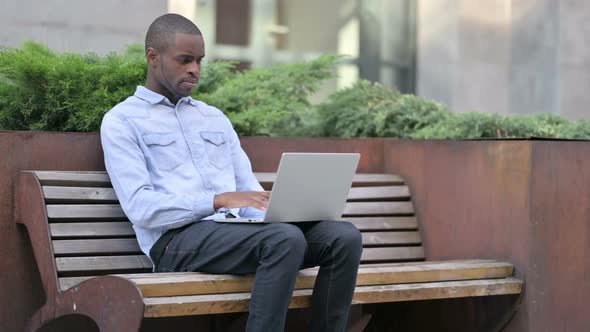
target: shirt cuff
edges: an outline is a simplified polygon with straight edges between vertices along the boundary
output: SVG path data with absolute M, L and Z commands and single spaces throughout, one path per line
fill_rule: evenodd
M 263 219 L 266 213 L 265 211 L 262 211 L 252 207 L 246 207 L 240 209 L 239 212 L 240 217 L 248 218 Z
M 209 216 L 215 213 L 214 208 L 214 194 L 205 194 L 193 200 L 193 220 L 199 220 L 207 216 Z

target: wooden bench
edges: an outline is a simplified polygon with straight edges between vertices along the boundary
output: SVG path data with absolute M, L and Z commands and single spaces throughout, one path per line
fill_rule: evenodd
M 26 225 L 46 295 L 46 302 L 28 322 L 28 330 L 35 330 L 54 319 L 68 314 L 81 314 L 92 318 L 102 331 L 137 331 L 144 317 L 163 317 L 212 314 L 247 311 L 253 276 L 212 275 L 200 273 L 151 273 L 151 261 L 139 249 L 134 232 L 119 205 L 107 174 L 103 172 L 66 172 L 26 171 L 19 174 L 16 199 L 16 222 Z M 420 234 L 409 190 L 401 177 L 385 174 L 356 174 L 344 213 L 344 219 L 351 221 L 362 231 L 364 248 L 353 303 L 359 304 L 515 294 L 520 294 L 523 286 L 522 281 L 513 277 L 514 267 L 509 263 L 487 260 L 474 260 L 435 262 L 426 262 Z M 310 296 L 317 268 L 300 271 L 290 308 L 304 308 L 310 306 Z M 271 173 L 256 173 L 257 177 L 265 188 L 271 188 L 275 176 Z

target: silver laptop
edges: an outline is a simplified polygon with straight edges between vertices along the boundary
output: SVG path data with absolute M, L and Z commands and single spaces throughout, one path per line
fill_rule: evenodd
M 283 153 L 278 169 L 276 179 L 271 192 L 268 207 L 264 219 L 236 218 L 216 219 L 217 222 L 242 223 L 271 222 L 299 222 L 329 220 L 337 220 L 341 218 L 360 157 L 359 153 Z

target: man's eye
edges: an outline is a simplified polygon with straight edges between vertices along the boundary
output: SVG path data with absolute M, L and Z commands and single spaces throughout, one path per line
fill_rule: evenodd
M 179 59 L 181 63 L 186 64 L 191 62 L 192 60 L 191 58 L 187 57 L 182 57 Z

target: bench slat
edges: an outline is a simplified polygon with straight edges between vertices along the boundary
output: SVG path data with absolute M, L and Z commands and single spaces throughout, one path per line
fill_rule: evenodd
M 357 286 L 427 282 L 432 282 L 500 278 L 512 276 L 513 268 L 511 264 L 499 262 L 488 262 L 479 264 L 468 262 L 429 262 L 415 265 L 407 265 L 393 264 L 378 267 L 360 266 L 357 279 Z M 246 292 L 250 292 L 254 281 L 254 276 L 211 275 L 196 273 L 188 275 L 174 276 L 160 276 L 153 274 L 131 279 L 141 290 L 144 297 L 175 296 Z M 314 268 L 300 271 L 294 288 L 299 289 L 313 288 L 318 269 Z
M 114 188 L 93 187 L 75 187 L 53 186 L 43 186 L 44 195 L 47 203 L 99 203 L 103 202 L 108 203 L 115 203 L 119 201 L 113 189 Z M 410 193 L 407 186 L 377 186 L 373 187 L 354 187 L 350 189 L 348 200 L 402 200 L 410 198 Z
M 90 203 L 97 202 L 108 202 L 114 203 L 118 202 L 117 196 L 112 188 L 88 187 L 71 187 L 49 186 L 44 186 L 43 189 L 44 195 L 47 203 L 55 203 L 90 202 Z
M 126 221 L 124 222 L 98 222 L 76 223 L 53 223 L 49 224 L 51 237 L 63 239 L 68 238 L 78 238 L 82 237 L 87 238 L 97 237 L 101 238 L 108 237 L 134 237 L 135 233 L 130 222 Z M 361 217 L 359 218 L 346 218 L 346 220 L 352 222 L 360 231 L 369 231 L 384 230 L 388 231 L 401 230 L 416 230 L 418 227 L 417 222 L 415 217 Z
M 67 205 L 57 205 L 47 204 L 47 210 L 48 218 L 51 219 L 69 220 L 94 219 L 122 219 L 126 218 L 124 213 L 119 204 L 84 205 L 71 204 Z
M 360 265 L 357 280 L 357 286 L 411 283 L 503 278 L 512 276 L 514 269 L 512 264 L 490 260 L 465 260 L 461 261 L 452 261 L 408 263 L 393 263 L 373 265 Z M 116 275 L 132 281 L 140 288 L 144 297 L 214 294 L 223 293 L 250 292 L 253 282 L 253 276 L 216 275 L 194 272 L 177 272 L 173 273 L 156 273 L 128 274 Z M 295 285 L 296 289 L 312 288 L 319 268 L 311 268 L 300 271 Z M 65 277 L 60 279 L 60 288 L 64 290 L 93 277 Z
M 62 171 L 34 171 L 35 174 L 39 180 L 42 186 L 60 186 L 83 187 L 111 187 L 110 179 L 106 172 L 84 172 Z
M 55 255 L 64 255 L 83 254 L 88 255 L 116 253 L 117 254 L 140 254 L 141 250 L 135 238 L 129 239 L 96 239 L 74 240 L 56 240 L 52 241 Z
M 392 185 L 403 185 L 404 183 L 403 178 L 397 175 L 387 174 L 366 174 L 355 174 L 353 178 L 353 186 L 369 186 Z M 259 182 L 264 185 L 265 184 L 271 184 L 275 182 L 276 177 L 276 173 L 269 173 L 259 172 L 254 174 Z
M 34 171 L 37 177 L 43 186 L 60 186 L 83 187 L 90 187 L 94 186 L 101 187 L 111 187 L 110 179 L 106 172 L 49 171 Z M 397 185 L 405 184 L 402 177 L 396 175 L 386 174 L 355 174 L 353 181 L 353 186 Z M 276 173 L 270 173 L 258 172 L 254 174 L 259 182 L 264 183 L 274 183 L 276 177 Z
M 362 231 L 379 230 L 414 230 L 418 228 L 416 217 L 412 216 L 410 217 L 347 217 L 345 220 L 350 222 L 354 224 L 358 229 Z
M 124 213 L 119 204 L 102 204 L 98 205 L 88 204 L 73 204 L 63 205 L 47 204 L 47 214 L 50 219 L 70 220 L 74 219 L 78 220 L 83 219 L 113 219 L 115 218 L 122 219 L 126 218 Z M 409 215 L 414 213 L 412 202 L 351 202 L 346 204 L 343 214 L 343 217 L 359 215 Z
M 53 223 L 49 225 L 50 229 L 51 238 L 86 237 L 122 237 L 135 236 L 135 233 L 130 222 L 91 222 L 89 223 Z
M 363 215 L 368 216 L 373 215 L 377 216 L 386 215 L 411 215 L 415 213 L 411 202 L 350 202 L 347 203 L 343 212 L 343 217 Z
M 144 255 L 129 255 L 125 256 L 104 256 L 82 257 L 70 257 L 56 258 L 56 265 L 58 272 L 66 272 L 103 271 L 126 270 L 152 269 L 152 264 L 150 259 Z
M 420 245 L 415 247 L 392 247 L 370 248 L 364 248 L 361 258 L 362 263 L 376 262 L 397 261 L 403 261 L 422 260 L 425 258 L 424 253 L 424 249 Z
M 54 254 L 63 256 L 70 255 L 119 254 L 142 253 L 135 238 L 124 238 L 122 239 L 86 239 L 64 240 L 52 240 L 53 246 Z M 363 246 L 388 245 L 416 245 L 421 243 L 420 237 L 418 232 L 368 232 L 363 234 Z
M 54 223 L 50 224 L 50 230 L 52 238 L 102 237 L 123 237 L 136 236 L 130 222 L 89 222 L 87 223 Z M 362 231 L 383 230 L 414 230 L 418 228 L 416 218 L 412 217 L 364 217 L 359 218 L 347 218 L 346 220 L 351 222 Z
M 52 238 L 78 238 L 83 237 L 87 238 L 96 237 L 123 237 L 136 236 L 130 222 L 126 221 L 124 222 L 98 222 L 76 223 L 72 222 L 62 223 L 52 223 L 49 225 Z M 346 218 L 346 220 L 352 222 L 356 227 L 362 231 L 389 230 L 414 230 L 418 228 L 417 222 L 415 217 L 357 217 L 355 218 Z
M 522 281 L 514 278 L 504 278 L 500 279 L 492 279 L 409 284 L 366 286 L 356 286 L 352 304 L 393 302 L 482 296 L 516 294 L 521 293 Z M 144 317 L 159 317 L 193 315 L 197 315 L 248 311 L 250 293 L 231 293 L 229 294 L 202 295 L 144 298 L 145 308 Z M 310 306 L 312 289 L 303 290 L 295 290 L 289 308 L 305 308 Z
M 375 246 L 379 245 L 383 246 L 390 245 L 418 245 L 422 243 L 419 232 L 413 231 L 415 232 L 366 232 L 362 233 L 363 242 L 363 246 Z
M 152 264 L 149 258 L 144 255 L 130 255 L 128 256 L 103 256 L 81 257 L 60 257 L 56 258 L 56 264 L 58 272 L 73 272 L 115 270 L 121 269 L 130 270 L 152 268 Z M 400 261 L 419 260 L 424 258 L 424 252 L 422 247 L 385 247 L 381 248 L 364 248 L 361 259 L 362 262 L 380 261 Z
M 378 267 L 401 266 L 408 266 L 428 264 L 447 264 L 464 263 L 473 265 L 477 264 L 496 263 L 500 263 L 512 265 L 508 263 L 499 262 L 495 260 L 483 259 L 470 259 L 470 260 L 436 261 L 399 262 L 395 263 L 375 263 L 361 264 L 359 269 L 363 269 L 367 268 L 373 271 L 373 268 Z M 128 279 L 159 278 L 175 277 L 182 278 L 191 278 L 196 275 L 202 275 L 198 272 L 160 272 L 156 273 L 148 272 L 141 272 L 139 273 L 111 274 Z M 64 290 L 84 281 L 98 276 L 92 276 L 71 277 L 63 277 L 59 278 L 61 287 L 60 289 Z M 318 268 L 310 268 L 302 271 L 314 270 Z
M 487 259 L 468 259 L 466 260 L 436 261 L 416 261 L 410 262 L 376 263 L 361 263 L 359 268 L 365 268 L 369 269 L 381 267 L 400 266 L 407 266 L 436 264 L 457 263 L 473 264 L 502 263 L 511 265 L 513 264 Z M 167 277 L 173 277 L 180 276 L 189 277 L 199 272 L 169 272 L 147 273 L 139 273 L 124 273 L 124 278 L 131 279 L 150 278 L 154 276 Z M 301 271 L 311 270 L 315 268 L 310 268 Z
M 135 255 L 133 256 L 108 256 L 86 257 L 56 257 L 56 264 L 58 272 L 81 272 L 104 271 L 127 270 L 152 269 L 152 264 L 148 257 L 144 255 Z M 370 262 L 401 261 L 424 260 L 424 252 L 422 247 L 385 247 L 383 248 L 365 248 L 360 261 L 364 263 Z
M 392 200 L 410 199 L 410 192 L 408 186 L 376 186 L 374 187 L 354 187 L 349 190 L 348 200 Z

